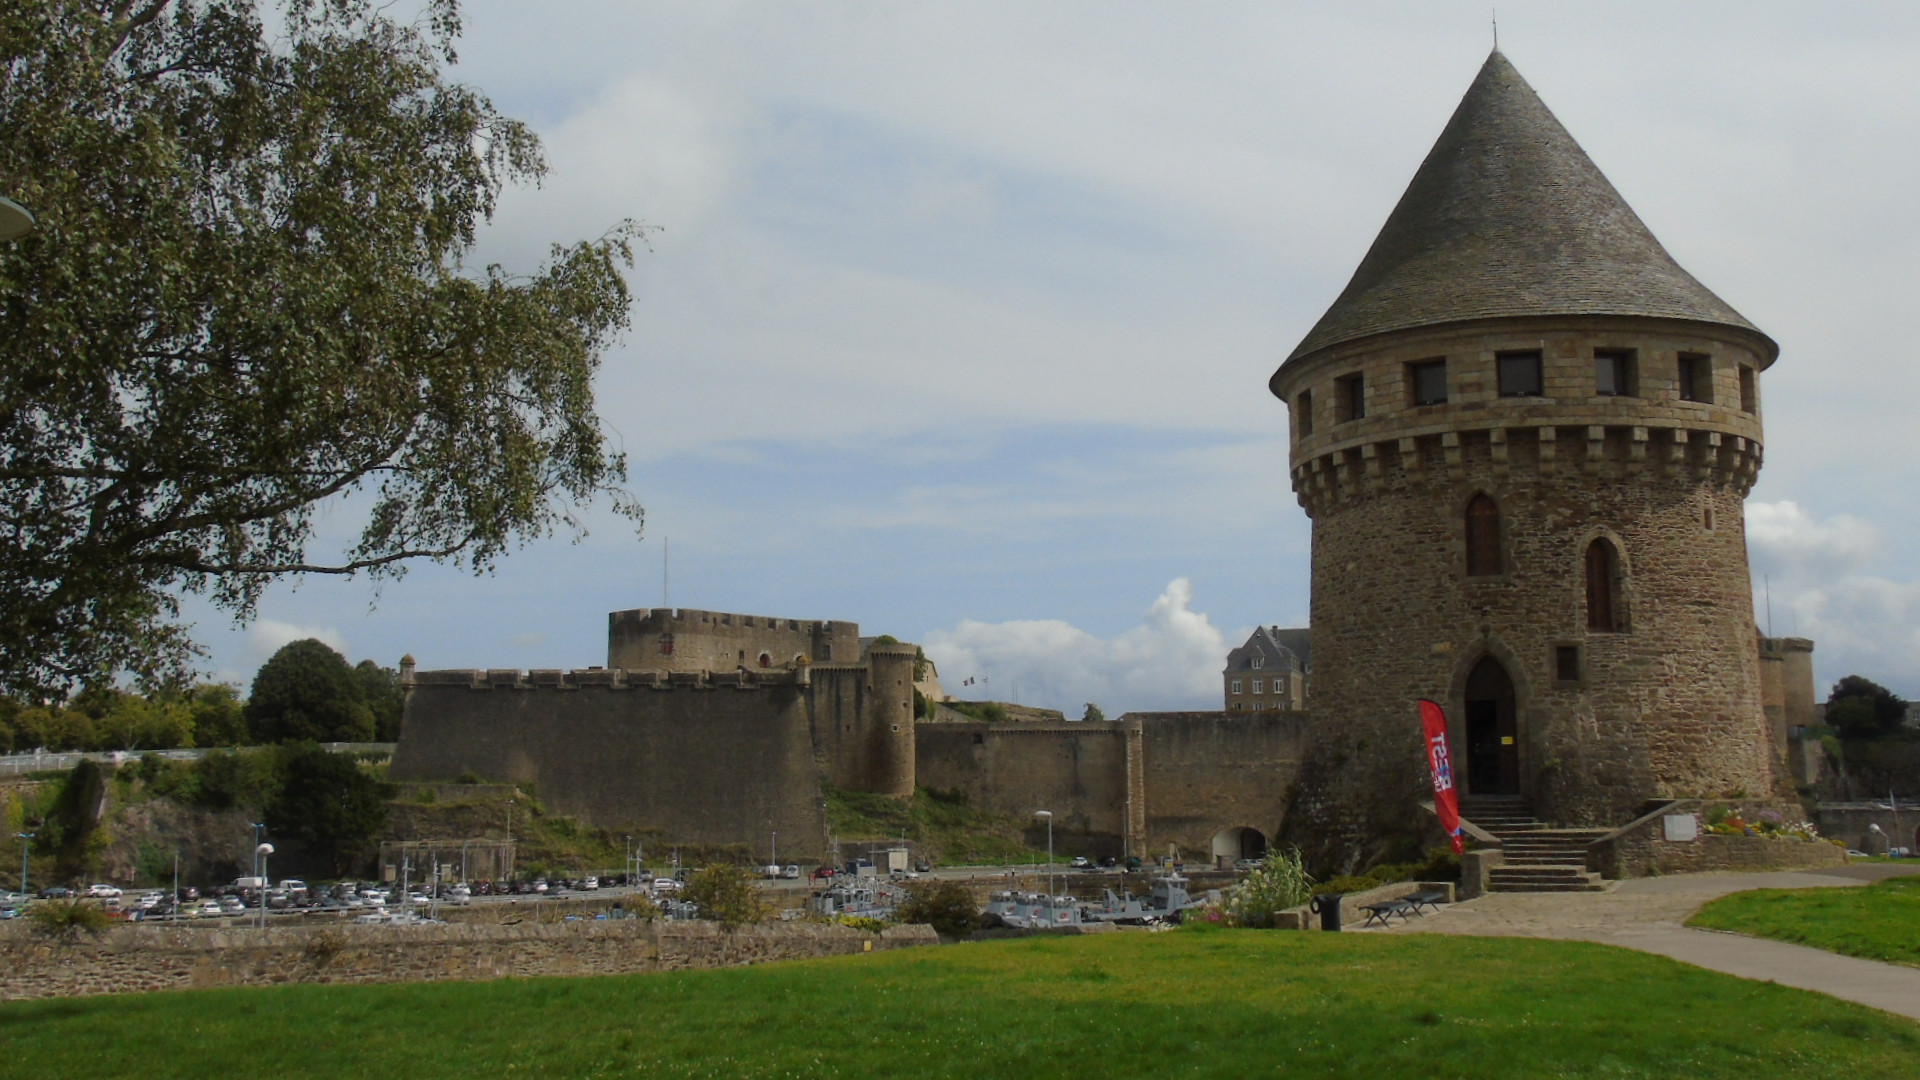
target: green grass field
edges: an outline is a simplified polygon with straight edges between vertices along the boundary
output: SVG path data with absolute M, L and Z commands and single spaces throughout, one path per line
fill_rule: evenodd
M 920 949 L 751 968 L 627 977 L 339 987 L 295 986 L 16 1003 L 0 1006 L 0 1075 L 143 1078 L 272 1075 L 381 1076 L 949 1077 L 971 1079 L 1021 1077 L 1690 1077 L 1912 1077 L 1920 1074 L 1920 1025 L 1818 995 L 1715 974 L 1652 956 L 1590 944 L 1527 940 L 1217 931 L 1022 940 Z
M 1760 890 L 1736 893 L 1708 903 L 1689 922 L 1690 926 L 1729 931 L 1816 947 L 1851 956 L 1920 966 L 1920 876 L 1887 879 L 1862 888 L 1822 888 L 1783 890 Z

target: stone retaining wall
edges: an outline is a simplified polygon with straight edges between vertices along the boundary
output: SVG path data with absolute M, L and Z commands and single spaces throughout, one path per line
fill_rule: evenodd
M 633 973 L 729 966 L 938 944 L 930 926 L 896 926 L 876 934 L 836 925 L 790 923 L 749 926 L 728 933 L 717 924 L 624 920 L 551 924 L 309 927 L 205 930 L 131 925 L 71 945 L 53 942 L 18 924 L 0 929 L 0 1000 L 178 989 L 296 983 L 371 983 Z
M 1806 869 L 1846 864 L 1845 851 L 1832 843 L 1756 836 L 1735 836 L 1706 833 L 1703 825 L 1692 841 L 1665 840 L 1664 819 L 1668 814 L 1692 814 L 1703 822 L 1706 812 L 1724 803 L 1699 800 L 1681 800 L 1655 807 L 1636 820 L 1588 846 L 1587 866 L 1611 879 L 1661 874 L 1738 870 L 1742 871 Z M 1782 803 L 1788 812 L 1796 808 Z

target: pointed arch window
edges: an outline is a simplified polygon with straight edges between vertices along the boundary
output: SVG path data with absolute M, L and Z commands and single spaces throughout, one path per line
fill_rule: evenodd
M 1468 503 L 1465 516 L 1466 562 L 1468 576 L 1493 576 L 1504 572 L 1500 543 L 1500 516 L 1498 506 L 1490 496 L 1480 492 Z
M 1585 558 L 1587 614 L 1587 626 L 1590 631 L 1617 632 L 1620 628 L 1619 577 L 1619 558 L 1614 546 L 1605 538 L 1597 538 L 1588 545 Z

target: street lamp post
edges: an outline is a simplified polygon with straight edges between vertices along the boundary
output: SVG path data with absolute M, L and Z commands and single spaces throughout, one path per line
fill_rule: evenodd
M 22 861 L 22 869 L 20 877 L 20 892 L 24 897 L 28 892 L 28 874 L 31 840 L 37 836 L 37 832 L 23 832 L 16 835 L 23 840 Z
M 259 924 L 262 929 L 266 927 L 267 907 L 267 889 L 265 884 L 267 863 L 268 858 L 275 850 L 271 843 L 259 843 L 255 850 L 257 869 L 259 905 Z
M 1052 825 L 1053 815 L 1051 810 L 1037 810 L 1034 816 L 1044 819 L 1047 823 L 1048 833 L 1048 887 L 1049 905 L 1051 905 L 1051 898 L 1054 894 L 1053 874 L 1054 864 L 1053 832 Z

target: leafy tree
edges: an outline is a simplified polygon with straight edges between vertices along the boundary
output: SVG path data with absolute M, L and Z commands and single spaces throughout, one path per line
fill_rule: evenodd
M 628 322 L 629 293 L 622 275 L 641 230 L 625 222 L 598 240 L 558 247 L 531 277 L 464 263 L 504 184 L 537 179 L 544 169 L 536 136 L 447 75 L 461 23 L 456 0 L 429 0 L 419 22 L 396 22 L 379 0 L 289 0 L 269 32 L 251 0 L 43 0 L 0 6 L 0 182 L 38 218 L 30 235 L 0 248 L 0 688 L 39 697 L 129 671 L 150 681 L 181 682 L 197 649 L 176 616 L 182 592 L 203 593 L 244 621 L 269 583 L 295 573 L 398 575 L 418 557 L 486 570 L 506 551 L 559 525 L 580 532 L 579 505 L 608 494 L 617 512 L 640 519 L 594 407 L 592 380 L 603 353 Z M 317 509 L 350 498 L 360 533 L 345 551 L 309 553 Z
M 683 897 L 697 906 L 701 918 L 719 922 L 730 930 L 742 925 L 764 922 L 772 914 L 750 875 L 741 867 L 715 864 L 704 867 L 694 873 L 688 882 Z
M 958 881 L 923 881 L 908 885 L 906 901 L 897 908 L 896 917 L 900 922 L 912 924 L 929 924 L 940 934 L 947 937 L 964 937 L 980 926 L 979 904 L 966 886 Z
M 193 728 L 194 746 L 236 746 L 248 742 L 248 729 L 243 706 L 237 688 L 226 684 L 207 684 L 196 687 L 188 696 L 188 706 Z
M 372 859 L 387 816 L 387 787 L 364 772 L 350 756 L 331 753 L 310 743 L 290 748 L 280 760 L 278 790 L 266 801 L 264 820 L 273 835 L 295 840 L 304 852 L 326 865 L 335 878 L 354 872 Z
M 1833 685 L 1827 704 L 1824 722 L 1843 736 L 1850 738 L 1875 738 L 1896 732 L 1905 722 L 1907 703 L 1885 687 L 1858 675 L 1849 675 Z
M 370 741 L 374 732 L 374 717 L 365 700 L 362 681 L 342 656 L 317 639 L 303 639 L 281 647 L 257 673 L 244 712 L 254 739 L 265 743 L 290 742 Z
M 392 742 L 397 741 L 405 698 L 395 669 L 381 667 L 370 660 L 362 660 L 354 667 L 354 674 L 373 720 L 373 741 Z
M 1089 702 L 1085 706 L 1085 711 L 1082 720 L 1096 722 L 1105 721 L 1106 719 L 1104 712 L 1097 704 Z

